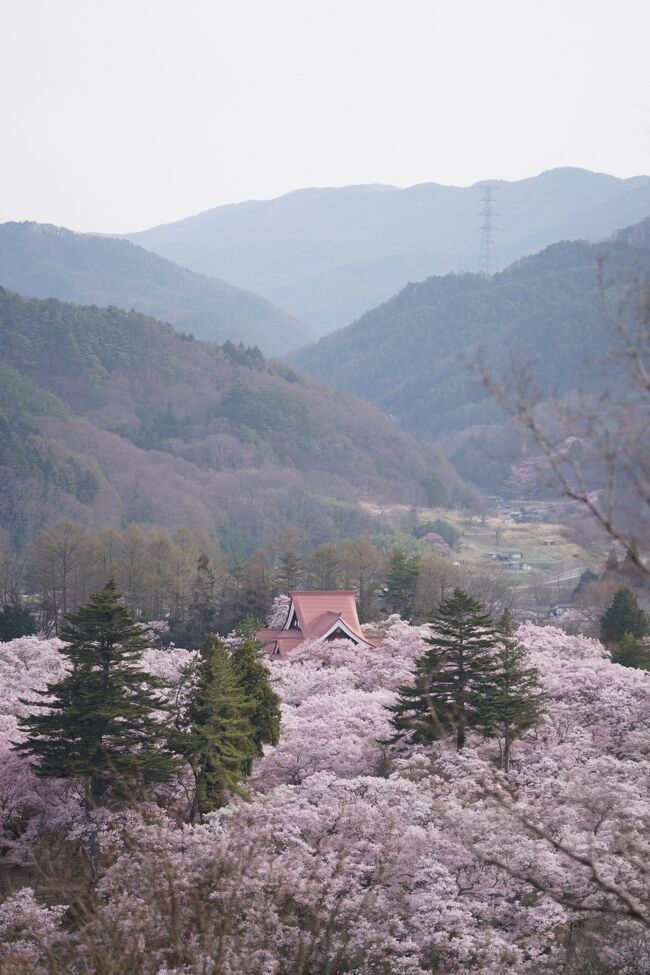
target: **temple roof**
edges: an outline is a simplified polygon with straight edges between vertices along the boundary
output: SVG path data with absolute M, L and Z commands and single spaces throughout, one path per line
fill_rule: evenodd
M 261 630 L 256 637 L 271 652 L 282 657 L 304 641 L 331 638 L 339 629 L 344 637 L 365 646 L 375 646 L 379 642 L 363 635 L 358 616 L 355 590 L 337 590 L 323 591 L 295 590 L 289 593 L 291 601 L 286 620 L 282 628 Z
M 289 593 L 300 627 L 306 639 L 314 639 L 325 632 L 338 617 L 342 618 L 350 629 L 363 640 L 357 611 L 355 590 L 313 591 L 297 590 Z

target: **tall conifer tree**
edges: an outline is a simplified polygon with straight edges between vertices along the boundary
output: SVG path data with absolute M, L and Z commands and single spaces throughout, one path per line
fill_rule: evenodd
M 638 639 L 642 639 L 650 634 L 650 624 L 647 616 L 640 607 L 633 591 L 628 588 L 620 588 L 614 595 L 612 602 L 601 618 L 601 637 L 606 642 L 617 642 L 622 640 L 627 632 Z
M 458 751 L 465 746 L 467 730 L 478 725 L 480 720 L 479 707 L 481 692 L 493 673 L 498 636 L 491 618 L 480 603 L 458 587 L 452 595 L 443 601 L 431 621 L 435 636 L 427 640 L 431 648 L 418 660 L 414 685 L 400 687 L 397 704 L 389 709 L 393 712 L 392 723 L 396 730 L 396 737 L 411 732 L 415 741 L 428 742 L 454 734 Z
M 188 760 L 196 783 L 190 817 L 191 822 L 224 805 L 229 794 L 246 795 L 241 783 L 248 773 L 252 759 L 256 754 L 255 731 L 249 719 L 245 694 L 237 675 L 229 651 L 217 637 L 211 635 L 204 644 L 194 678 L 188 707 L 175 740 L 177 749 Z
M 201 647 L 209 635 L 215 628 L 215 620 L 217 607 L 216 600 L 216 582 L 214 573 L 208 556 L 203 553 L 198 556 L 196 576 L 192 588 L 192 597 L 188 609 L 188 623 L 185 634 L 188 643 L 182 644 L 197 648 Z
M 278 563 L 276 571 L 276 581 L 280 591 L 287 592 L 299 588 L 300 581 L 302 574 L 302 559 L 301 555 L 304 540 L 300 531 L 292 526 L 284 529 L 278 540 Z
M 255 626 L 253 621 L 246 621 L 241 628 L 241 642 L 233 648 L 232 655 L 233 667 L 245 696 L 248 717 L 253 728 L 253 738 L 255 746 L 255 756 L 260 757 L 263 753 L 263 744 L 275 745 L 279 742 L 280 726 L 280 699 L 271 686 L 270 675 L 261 653 L 262 645 L 254 639 Z M 249 775 L 252 768 L 252 757 L 247 769 Z
M 418 555 L 408 556 L 398 548 L 390 556 L 385 590 L 383 596 L 383 601 L 389 612 L 398 614 L 405 619 L 409 619 L 413 611 L 415 601 L 417 584 L 420 576 L 420 560 Z
M 166 707 L 155 693 L 166 684 L 139 668 L 140 659 L 148 643 L 132 615 L 122 604 L 112 580 L 101 591 L 90 596 L 88 603 L 67 617 L 60 636 L 67 643 L 60 652 L 70 660 L 71 670 L 59 683 L 50 684 L 43 693 L 47 700 L 37 704 L 44 712 L 21 719 L 21 725 L 27 732 L 27 739 L 15 749 L 34 757 L 36 773 L 45 777 L 80 777 L 86 781 L 86 807 L 102 804 L 108 795 L 130 796 L 149 784 L 168 781 L 178 767 L 166 745 L 166 728 L 154 719 L 154 712 Z
M 613 650 L 611 657 L 612 661 L 626 667 L 632 667 L 646 671 L 650 670 L 650 645 L 647 639 L 640 639 L 636 637 L 628 631 Z
M 496 666 L 487 676 L 487 680 L 480 689 L 478 703 L 478 725 L 486 737 L 498 738 L 501 743 L 501 765 L 505 773 L 509 772 L 512 743 L 527 730 L 539 722 L 541 715 L 541 690 L 538 672 L 534 668 L 526 667 L 526 649 L 515 639 L 510 614 L 506 610 L 499 623 L 499 640 L 496 650 Z

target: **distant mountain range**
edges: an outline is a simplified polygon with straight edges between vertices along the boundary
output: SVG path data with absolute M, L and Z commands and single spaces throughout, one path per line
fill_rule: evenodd
M 77 233 L 48 225 L 24 222 L 0 224 L 0 285 L 31 297 L 50 298 L 102 306 L 111 305 L 128 310 L 133 309 L 171 323 L 176 329 L 193 333 L 196 337 L 217 342 L 229 340 L 259 347 L 265 354 L 278 355 L 315 337 L 306 325 L 265 299 L 220 280 L 187 270 L 122 239 Z
M 134 522 L 172 529 L 185 525 L 215 532 L 229 554 L 248 554 L 292 526 L 302 531 L 307 542 L 317 544 L 377 527 L 361 502 L 394 499 L 410 503 L 436 495 L 443 500 L 464 488 L 452 467 L 433 450 L 422 446 L 370 404 L 334 389 L 279 362 L 267 362 L 256 349 L 199 342 L 139 313 L 23 298 L 0 287 L 0 540 L 21 545 L 52 521 L 70 515 L 83 527 Z
M 478 269 L 481 186 L 457 187 L 426 183 L 402 190 L 388 185 L 298 190 L 277 199 L 220 206 L 184 220 L 129 235 L 128 239 L 195 271 L 217 276 L 265 296 L 324 334 L 345 325 L 411 282 L 450 272 L 473 271 Z M 646 216 L 650 210 L 650 176 L 623 179 L 574 168 L 563 168 L 515 182 L 490 180 L 495 189 L 495 253 L 499 269 L 558 240 L 581 239 L 596 241 Z
M 557 243 L 489 278 L 474 274 L 447 275 L 412 284 L 352 324 L 289 357 L 297 366 L 370 400 L 423 441 L 438 445 L 465 478 L 496 491 L 508 474 L 516 441 L 502 414 L 467 367 L 481 354 L 494 374 L 507 374 L 509 362 L 530 361 L 532 375 L 548 395 L 564 395 L 585 379 L 587 358 L 593 361 L 605 352 L 611 325 L 603 310 L 600 268 L 605 297 L 615 294 L 620 284 L 650 274 L 650 219 L 619 233 L 613 241 L 600 245 L 579 241 Z

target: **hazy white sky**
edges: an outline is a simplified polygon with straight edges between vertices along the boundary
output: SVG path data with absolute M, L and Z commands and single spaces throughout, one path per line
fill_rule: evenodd
M 650 172 L 650 2 L 646 0 L 159 0 L 0 0 L 0 221 L 34 219 L 86 230 L 127 232 L 185 216 L 221 203 L 275 196 L 298 187 L 376 182 L 408 185 L 426 180 L 465 185 L 486 178 L 518 179 L 559 165 L 575 165 L 625 176 Z

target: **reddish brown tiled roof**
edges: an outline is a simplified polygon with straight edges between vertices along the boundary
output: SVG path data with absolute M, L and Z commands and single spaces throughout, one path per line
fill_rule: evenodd
M 256 639 L 264 645 L 264 649 L 269 653 L 283 657 L 305 640 L 300 630 L 286 631 L 271 629 L 265 629 L 260 631 L 256 635 Z
M 319 591 L 295 590 L 289 594 L 292 601 L 285 627 L 289 624 L 291 615 L 295 614 L 299 626 L 286 629 L 265 629 L 258 632 L 257 638 L 270 653 L 284 657 L 305 640 L 316 640 L 335 630 L 337 623 L 341 623 L 341 627 L 366 645 L 377 646 L 381 642 L 364 636 L 359 622 L 356 604 L 356 592 L 352 590 Z
M 354 633 L 363 639 L 358 618 L 355 590 L 313 591 L 296 590 L 289 593 L 296 613 L 300 627 L 305 634 L 305 638 L 314 639 L 320 632 L 324 633 L 338 615 Z

